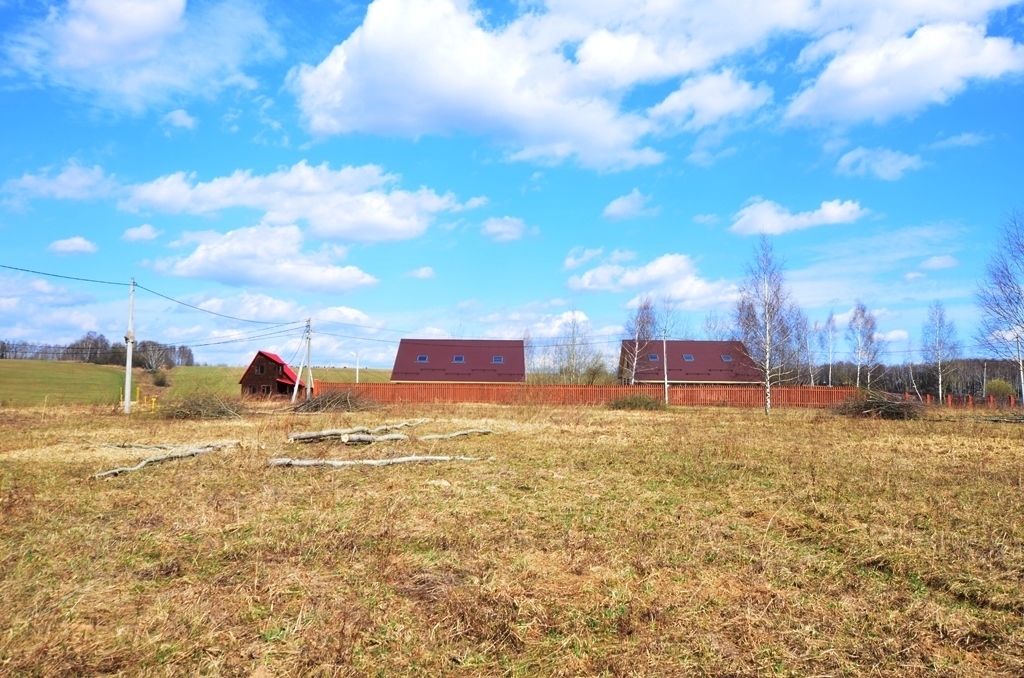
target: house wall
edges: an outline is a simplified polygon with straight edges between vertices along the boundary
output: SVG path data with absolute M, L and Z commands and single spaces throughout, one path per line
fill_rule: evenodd
M 240 382 L 242 395 L 275 395 L 288 393 L 287 388 L 277 383 L 277 379 L 283 376 L 283 367 L 259 353 L 243 376 Z

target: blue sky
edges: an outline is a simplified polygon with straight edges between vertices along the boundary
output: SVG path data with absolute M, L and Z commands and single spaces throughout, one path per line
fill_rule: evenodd
M 364 364 L 389 366 L 400 336 L 557 338 L 571 316 L 587 323 L 599 348 L 611 348 L 638 297 L 670 298 L 696 339 L 710 310 L 727 315 L 759 233 L 770 233 L 797 299 L 812 322 L 847 314 L 859 298 L 876 314 L 894 362 L 918 339 L 927 304 L 941 299 L 968 345 L 977 318 L 972 298 L 1003 217 L 1024 199 L 1024 7 L 999 0 L 836 0 L 641 2 L 621 0 L 565 0 L 477 3 L 455 0 L 314 1 L 288 4 L 225 0 L 77 0 L 57 3 L 0 0 L 0 265 L 127 283 L 132 276 L 147 288 L 219 314 L 279 323 L 314 318 L 314 364 L 351 364 L 358 351 Z M 71 341 L 89 330 L 120 338 L 126 326 L 126 289 L 0 270 L 0 338 L 44 342 Z M 192 344 L 200 361 L 244 364 L 257 347 L 294 355 L 300 332 L 234 342 L 261 327 L 200 313 L 140 290 L 136 321 L 139 339 Z

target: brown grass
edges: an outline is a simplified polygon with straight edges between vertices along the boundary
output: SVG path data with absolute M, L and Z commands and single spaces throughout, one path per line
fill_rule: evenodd
M 649 413 L 529 406 L 438 405 L 355 413 L 304 414 L 281 412 L 243 420 L 170 421 L 148 416 L 123 417 L 110 407 L 0 410 L 0 675 L 249 675 L 259 668 L 272 676 L 346 675 L 1021 675 L 1024 671 L 1024 427 L 970 418 L 900 422 L 851 419 L 816 411 L 777 411 L 768 422 L 757 411 L 720 408 Z M 327 444 L 291 446 L 287 432 L 394 422 L 429 417 L 417 434 L 490 427 L 502 435 L 428 443 L 414 441 L 353 449 Z M 156 466 L 105 481 L 89 480 L 89 474 L 148 456 L 144 450 L 102 447 L 95 443 L 192 443 L 242 439 L 242 448 Z M 413 452 L 484 457 L 482 462 L 335 470 L 266 468 L 266 459 L 279 456 L 361 458 Z

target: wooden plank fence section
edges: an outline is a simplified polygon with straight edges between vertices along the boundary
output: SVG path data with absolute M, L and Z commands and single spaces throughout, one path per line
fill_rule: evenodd
M 609 385 L 596 386 L 452 383 L 390 383 L 358 384 L 315 381 L 317 395 L 349 390 L 382 403 L 470 403 L 572 405 L 602 405 L 622 397 L 641 394 L 660 400 L 664 399 L 664 387 L 660 385 L 641 385 L 631 386 Z M 694 385 L 672 385 L 669 390 L 669 403 L 676 406 L 709 406 L 764 407 L 764 388 L 758 385 Z M 772 402 L 774 407 L 830 407 L 838 405 L 857 393 L 855 387 L 799 386 L 772 387 Z

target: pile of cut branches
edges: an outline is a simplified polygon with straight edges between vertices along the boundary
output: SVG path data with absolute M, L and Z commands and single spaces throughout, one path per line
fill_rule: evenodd
M 230 400 L 209 392 L 195 392 L 182 398 L 162 404 L 158 413 L 164 419 L 228 419 L 241 418 L 244 411 L 240 402 L 236 400 Z
M 910 420 L 919 419 L 921 415 L 921 407 L 917 402 L 903 400 L 902 396 L 889 394 L 878 391 L 864 391 L 858 396 L 850 399 L 835 409 L 838 413 L 846 416 L 892 420 Z
M 331 412 L 347 412 L 364 411 L 372 409 L 376 406 L 376 402 L 356 391 L 350 389 L 345 391 L 323 394 L 302 402 L 293 407 L 291 411 L 306 413 Z

